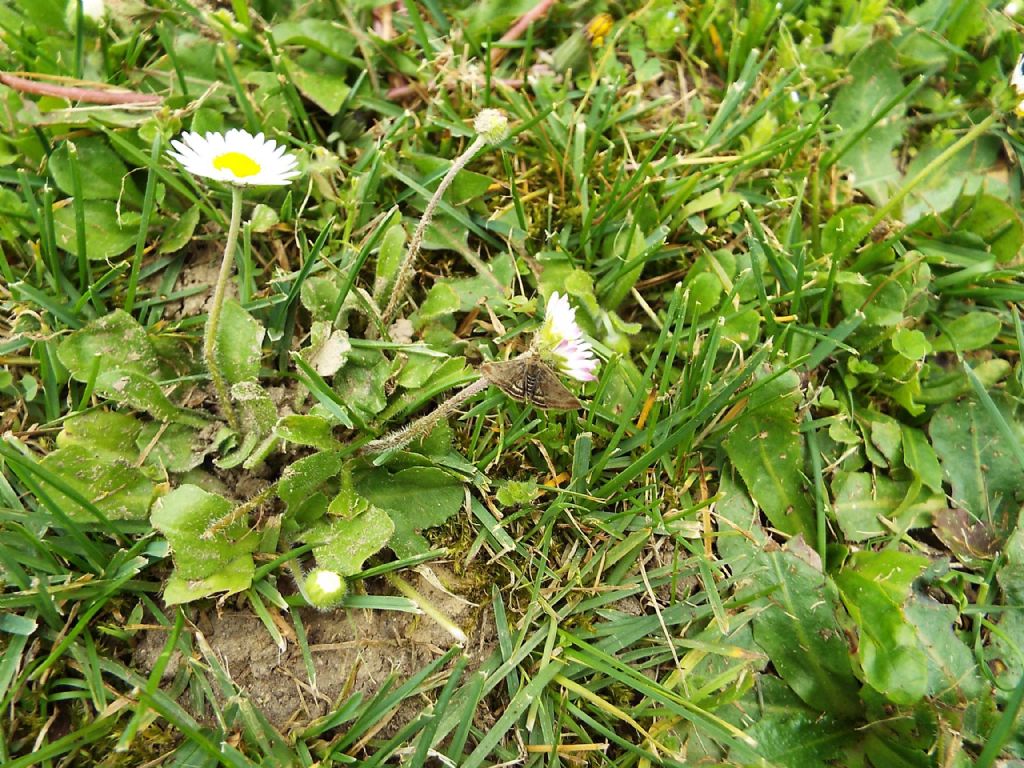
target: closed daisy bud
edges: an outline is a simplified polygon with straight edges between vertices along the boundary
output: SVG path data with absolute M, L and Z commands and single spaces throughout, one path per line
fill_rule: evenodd
M 508 136 L 508 118 L 501 110 L 493 109 L 482 109 L 474 120 L 474 130 L 488 143 L 494 145 L 501 143 Z
M 337 606 L 344 597 L 347 591 L 347 586 L 343 577 L 335 571 L 324 569 L 314 569 L 307 574 L 304 581 L 306 596 L 314 607 L 321 609 L 329 609 Z

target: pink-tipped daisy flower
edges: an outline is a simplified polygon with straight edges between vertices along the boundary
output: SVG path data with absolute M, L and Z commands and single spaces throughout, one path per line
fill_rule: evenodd
M 286 185 L 299 174 L 296 157 L 274 141 L 265 138 L 262 133 L 253 135 L 243 130 L 231 129 L 224 134 L 209 132 L 202 136 L 193 132 L 186 132 L 178 139 L 170 141 L 174 150 L 167 152 L 193 175 L 241 186 L 275 186 Z
M 590 343 L 584 338 L 583 333 L 575 318 L 575 308 L 570 305 L 567 296 L 554 292 L 550 297 L 547 304 L 543 323 L 538 331 L 535 343 L 541 356 L 552 360 L 561 373 L 581 381 L 593 381 L 598 364 Z

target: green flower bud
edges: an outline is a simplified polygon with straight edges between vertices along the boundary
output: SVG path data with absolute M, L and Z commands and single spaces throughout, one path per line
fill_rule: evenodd
M 508 136 L 508 118 L 501 110 L 493 109 L 482 109 L 474 120 L 474 130 L 492 146 L 500 143 Z
M 344 597 L 347 592 L 347 585 L 343 577 L 335 571 L 324 569 L 314 569 L 306 575 L 304 585 L 306 595 L 312 606 L 321 609 L 330 609 L 336 607 Z

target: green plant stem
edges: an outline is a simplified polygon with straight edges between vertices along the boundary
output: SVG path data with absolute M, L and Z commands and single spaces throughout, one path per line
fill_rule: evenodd
M 406 597 L 415 603 L 417 607 L 455 638 L 456 642 L 461 646 L 465 646 L 469 640 L 462 630 L 436 606 L 406 581 L 393 572 L 385 575 L 386 580 Z
M 203 355 L 214 386 L 221 409 L 229 425 L 234 429 L 238 430 L 238 420 L 223 375 L 220 370 L 216 357 L 217 347 L 217 336 L 228 282 L 231 276 L 240 225 L 242 202 L 242 189 L 237 186 L 232 186 L 232 204 L 229 228 L 222 263 L 218 276 L 211 308 L 209 313 L 204 336 Z
M 410 282 L 417 257 L 421 248 L 426 229 L 429 225 L 443 196 L 455 177 L 487 142 L 483 136 L 477 136 L 469 146 L 452 164 L 431 198 L 415 230 L 408 249 L 397 273 L 393 290 L 389 301 L 381 315 L 382 323 L 385 329 L 392 323 Z
M 438 405 L 434 410 L 402 428 L 366 444 L 360 450 L 360 454 L 379 453 L 400 448 L 415 439 L 429 433 L 436 423 L 450 415 L 460 404 L 474 395 L 486 389 L 489 384 L 488 380 L 481 377 L 468 385 L 447 400 Z

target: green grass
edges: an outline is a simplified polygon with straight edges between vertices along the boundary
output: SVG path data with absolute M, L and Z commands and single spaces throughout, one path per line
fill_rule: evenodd
M 514 41 L 498 41 L 533 3 L 193 2 L 112 2 L 103 25 L 82 21 L 59 0 L 13 0 L 0 7 L 0 69 L 42 85 L 159 94 L 162 105 L 101 105 L 0 83 L 0 706 L 0 763 L 6 766 L 493 765 L 992 766 L 1024 757 L 1024 420 L 1021 143 L 1010 74 L 1021 51 L 1021 19 L 980 3 L 558 3 Z M 302 174 L 288 186 L 246 192 L 230 301 L 217 339 L 241 428 L 224 425 L 201 353 L 207 306 L 228 225 L 228 190 L 187 174 L 165 154 L 181 131 L 260 130 L 298 156 Z M 477 366 L 525 350 L 554 291 L 568 295 L 601 361 L 596 382 L 577 387 L 583 409 L 548 413 L 491 387 L 408 447 L 364 456 L 370 441 L 411 424 L 478 377 Z M 473 118 L 484 107 L 505 112 L 511 136 L 475 154 L 440 202 L 392 329 L 380 317 L 432 192 L 474 139 Z M 251 669 L 216 637 L 221 612 L 252 619 L 252 647 L 288 650 L 269 678 L 296 682 L 274 702 L 320 708 L 283 723 L 258 701 Z M 302 575 L 315 565 L 342 573 L 348 588 L 339 606 L 316 614 Z M 590 41 L 586 25 L 603 10 L 615 20 L 604 41 Z M 356 627 L 357 657 L 323 649 Z M 457 598 L 431 588 L 424 566 Z

